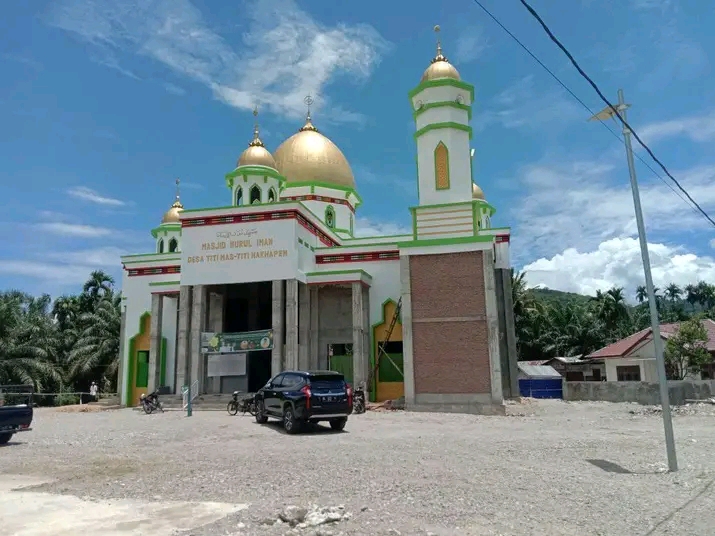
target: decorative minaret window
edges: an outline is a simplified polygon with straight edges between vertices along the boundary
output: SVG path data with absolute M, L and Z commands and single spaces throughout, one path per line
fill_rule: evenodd
M 437 190 L 445 190 L 450 188 L 449 165 L 449 159 L 448 150 L 445 144 L 440 141 L 434 151 L 435 173 L 435 186 Z
M 242 206 L 243 204 L 243 192 L 241 187 L 240 186 L 236 188 L 235 199 L 235 205 L 238 206 Z
M 275 202 L 276 200 L 276 192 L 274 188 L 270 188 L 268 194 L 268 202 L 271 203 Z
M 261 201 L 261 190 L 259 186 L 255 185 L 253 185 L 250 189 L 250 203 L 251 205 L 255 204 L 259 204 Z
M 169 252 L 172 253 L 177 251 L 178 247 L 178 241 L 174 238 L 172 238 L 169 242 Z
M 157 248 L 158 253 L 164 253 L 164 240 L 162 239 L 161 238 L 158 242 L 158 250 Z
M 335 211 L 333 207 L 329 205 L 326 209 L 325 214 L 325 222 L 327 226 L 331 229 L 335 227 Z
M 352 213 L 351 212 L 349 219 L 349 225 L 350 235 L 354 235 L 354 218 Z

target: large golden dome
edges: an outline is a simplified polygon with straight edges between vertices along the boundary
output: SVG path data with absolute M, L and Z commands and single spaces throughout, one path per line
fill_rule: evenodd
M 308 114 L 305 125 L 295 134 L 283 142 L 274 153 L 276 168 L 289 182 L 307 182 L 311 181 L 329 183 L 344 187 L 355 188 L 354 176 L 348 162 L 343 154 L 337 146 L 314 127 Z

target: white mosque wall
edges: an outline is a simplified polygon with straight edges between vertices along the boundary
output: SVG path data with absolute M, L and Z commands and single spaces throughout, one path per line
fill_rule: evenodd
M 166 338 L 166 361 L 165 384 L 175 390 L 175 379 L 176 345 L 178 296 L 163 296 L 162 327 L 162 336 Z
M 469 124 L 469 115 L 468 111 L 463 109 L 449 106 L 429 108 L 416 117 L 416 129 L 419 130 L 431 124 L 446 122 L 452 122 L 467 125 Z M 449 100 L 455 100 L 453 98 Z
M 444 204 L 468 201 L 472 199 L 472 188 L 470 154 L 470 141 L 468 132 L 450 128 L 445 128 L 427 131 L 417 139 L 418 158 L 419 201 L 421 205 L 427 205 Z M 448 151 L 449 180 L 450 188 L 442 190 L 436 190 L 435 150 L 440 142 L 444 143 Z
M 331 227 L 335 230 L 342 230 L 350 232 L 354 224 L 354 218 L 352 210 L 347 206 L 343 204 L 328 201 L 304 200 L 303 205 L 315 215 L 323 224 L 328 225 L 326 219 L 328 207 L 332 207 L 335 215 L 334 225 Z
M 296 228 L 298 255 L 298 267 L 301 272 L 305 274 L 315 271 L 315 248 L 320 245 L 318 242 L 317 237 L 302 226 L 299 223 Z

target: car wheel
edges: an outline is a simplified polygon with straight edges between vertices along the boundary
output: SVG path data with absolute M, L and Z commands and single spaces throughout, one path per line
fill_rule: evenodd
M 0 435 L 0 445 L 4 445 L 8 443 L 12 437 L 14 433 L 3 433 L 1 434 Z
M 341 418 L 337 419 L 333 419 L 329 421 L 330 426 L 332 430 L 338 431 L 342 431 L 345 427 L 347 422 L 347 418 Z
M 256 401 L 256 409 L 255 418 L 256 422 L 260 424 L 264 424 L 268 421 L 268 417 L 265 414 L 264 404 L 262 400 L 258 400 L 260 401 Z
M 284 410 L 283 417 L 283 426 L 285 430 L 288 434 L 297 434 L 300 430 L 300 422 L 296 418 L 292 408 L 289 404 Z

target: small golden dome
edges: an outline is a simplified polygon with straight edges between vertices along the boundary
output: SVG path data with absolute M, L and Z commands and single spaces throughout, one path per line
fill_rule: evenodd
M 432 59 L 431 64 L 425 71 L 421 79 L 421 82 L 447 78 L 448 79 L 460 80 L 461 79 L 458 71 L 448 60 L 442 53 L 441 43 L 438 38 L 436 56 Z M 438 34 L 440 30 L 439 26 L 435 26 L 434 30 Z
M 481 200 L 485 200 L 485 196 L 483 190 L 475 183 L 473 183 L 472 188 L 472 198 L 475 199 Z
M 172 205 L 171 207 L 164 215 L 161 222 L 162 224 L 169 223 L 180 223 L 180 214 L 184 207 L 178 198 Z
M 265 166 L 276 170 L 276 164 L 275 160 L 269 151 L 265 147 L 259 136 L 259 131 L 258 124 L 256 121 L 254 128 L 254 138 L 249 144 L 248 148 L 241 154 L 237 162 L 237 167 L 251 165 Z M 252 114 L 256 117 L 258 113 L 257 107 Z
M 342 152 L 333 142 L 318 131 L 311 121 L 310 114 L 308 114 L 305 125 L 295 134 L 283 142 L 274 153 L 277 170 L 290 182 L 305 182 L 312 181 L 329 183 L 344 187 L 355 188 L 354 176 L 348 162 Z

